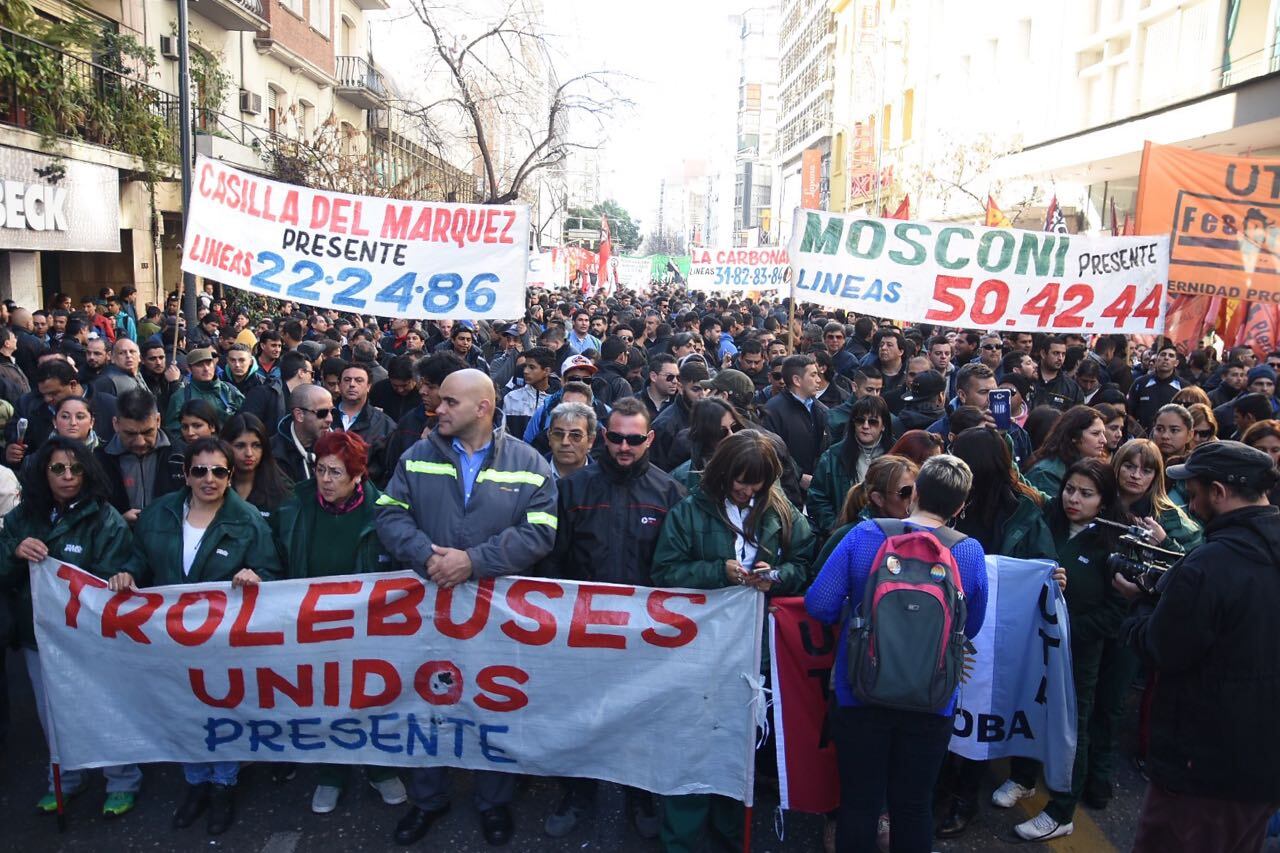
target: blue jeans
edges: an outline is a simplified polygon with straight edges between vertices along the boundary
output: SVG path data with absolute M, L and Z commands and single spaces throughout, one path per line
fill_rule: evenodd
M 221 762 L 187 763 L 182 764 L 184 776 L 188 784 L 193 785 L 209 782 L 229 787 L 236 785 L 240 762 L 226 761 Z

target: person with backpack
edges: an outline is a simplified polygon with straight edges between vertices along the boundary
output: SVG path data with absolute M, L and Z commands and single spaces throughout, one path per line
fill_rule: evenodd
M 965 648 L 983 625 L 987 598 L 986 556 L 980 543 L 947 527 L 964 506 L 973 480 L 969 467 L 957 457 L 941 454 L 925 461 L 916 477 L 911 513 L 903 520 L 870 519 L 859 524 L 840 543 L 805 596 L 806 610 L 825 624 L 842 623 L 833 676 L 837 705 L 828 717 L 839 766 L 841 797 L 837 822 L 837 850 L 862 852 L 875 850 L 878 818 L 887 800 L 893 849 L 902 853 L 931 850 L 934 827 L 932 804 L 934 784 L 948 747 Z M 920 651 L 941 648 L 941 665 L 924 670 L 909 663 L 934 654 Z M 875 648 L 903 648 L 903 655 L 873 658 Z

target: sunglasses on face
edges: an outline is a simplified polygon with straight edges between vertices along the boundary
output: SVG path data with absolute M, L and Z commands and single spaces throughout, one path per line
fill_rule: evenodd
M 742 427 L 736 424 L 728 427 L 721 426 L 721 438 L 727 438 L 729 435 L 738 433 L 742 428 Z
M 84 466 L 77 462 L 68 464 L 60 462 L 56 462 L 48 465 L 48 471 L 55 476 L 60 476 L 69 471 L 75 477 L 81 477 L 84 473 Z
M 854 419 L 854 423 L 859 426 L 864 425 L 876 427 L 880 425 L 881 421 L 878 417 L 859 417 Z
M 912 497 L 914 490 L 914 485 L 906 485 L 897 490 L 896 494 L 899 499 L 904 500 L 908 500 Z
M 998 350 L 1002 348 L 998 345 L 994 344 L 982 344 L 980 349 L 987 350 Z
M 607 431 L 605 435 L 606 439 L 610 444 L 619 445 L 624 443 L 633 447 L 637 447 L 643 444 L 648 438 L 647 434 L 623 434 L 612 431 Z
M 315 415 L 317 419 L 324 420 L 328 418 L 332 412 L 332 408 L 323 408 L 319 409 L 302 409 Z
M 1193 431 L 1196 437 L 1202 440 L 1207 440 L 1212 438 L 1214 434 L 1214 430 L 1211 428 L 1207 428 L 1203 429 L 1197 429 Z
M 589 382 L 590 379 L 589 375 L 583 374 L 572 374 L 565 377 L 565 382 Z
M 193 465 L 189 471 L 189 476 L 199 479 L 203 479 L 211 473 L 215 479 L 222 480 L 228 479 L 231 473 L 229 468 L 222 466 Z

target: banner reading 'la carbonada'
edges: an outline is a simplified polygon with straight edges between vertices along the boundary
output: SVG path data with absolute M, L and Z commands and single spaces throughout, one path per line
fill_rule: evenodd
M 260 295 L 347 312 L 419 319 L 476 319 L 523 316 L 528 265 L 529 211 L 527 206 L 456 204 L 358 196 L 281 183 L 237 170 L 218 161 L 200 156 L 195 165 L 182 258 L 182 270 Z
M 226 583 L 191 584 L 112 593 L 101 580 L 77 568 L 48 558 L 30 568 L 36 632 L 45 669 L 53 760 L 71 768 L 168 761 L 285 761 L 401 766 L 449 766 L 528 774 L 596 778 L 666 794 L 715 793 L 751 803 L 755 726 L 764 597 L 751 589 L 675 590 L 516 577 L 481 580 L 445 590 L 409 572 L 277 581 L 236 590 Z
M 1163 330 L 1169 262 L 1169 237 L 1102 237 L 869 217 L 853 214 L 797 209 L 789 248 L 795 299 L 898 320 L 1007 331 L 1151 334 Z

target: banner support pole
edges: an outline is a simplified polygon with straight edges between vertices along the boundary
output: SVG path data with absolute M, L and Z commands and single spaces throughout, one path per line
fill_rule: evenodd
M 787 331 L 788 333 L 788 355 L 793 355 L 796 351 L 796 345 L 794 329 L 795 315 L 795 305 L 796 299 L 793 269 L 789 268 L 791 275 L 789 294 L 788 323 Z
M 60 768 L 60 763 L 52 763 L 51 765 L 56 805 L 57 825 L 60 833 L 64 833 L 67 825 L 65 811 L 65 802 L 62 787 Z
M 745 814 L 744 822 L 743 849 L 743 853 L 750 853 L 751 847 L 753 806 L 745 806 L 744 810 Z

